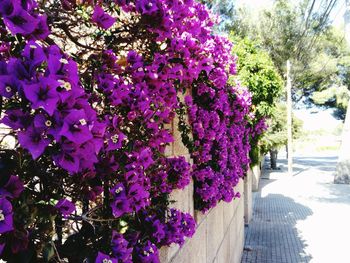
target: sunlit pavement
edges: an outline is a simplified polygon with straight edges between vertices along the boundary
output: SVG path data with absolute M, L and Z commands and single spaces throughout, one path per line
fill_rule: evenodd
M 254 217 L 246 231 L 246 242 L 242 263 L 283 263 L 287 262 L 350 263 L 350 185 L 333 185 L 334 175 L 337 157 L 329 154 L 311 157 L 305 156 L 294 158 L 294 177 L 289 177 L 286 172 L 286 161 L 282 160 L 279 164 L 282 170 L 275 172 L 266 172 L 260 182 L 260 191 L 254 195 Z

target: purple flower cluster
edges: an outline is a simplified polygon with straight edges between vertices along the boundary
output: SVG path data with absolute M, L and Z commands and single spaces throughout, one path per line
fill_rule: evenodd
M 157 34 L 157 41 L 162 43 L 160 47 L 167 53 L 159 53 L 154 56 L 159 63 L 168 65 L 167 69 L 146 71 L 157 73 L 148 77 L 152 79 L 162 80 L 164 75 L 185 86 L 191 86 L 190 96 L 186 99 L 190 122 L 194 138 L 194 145 L 196 149 L 192 151 L 192 157 L 194 161 L 193 177 L 195 181 L 195 192 L 196 208 L 204 211 L 216 205 L 219 200 L 229 201 L 240 195 L 234 192 L 234 188 L 246 172 L 249 162 L 248 154 L 250 149 L 249 142 L 250 130 L 247 125 L 246 116 L 250 113 L 251 95 L 245 88 L 238 86 L 234 88 L 227 84 L 229 75 L 236 73 L 236 58 L 231 55 L 232 44 L 225 38 L 213 35 L 211 31 L 213 21 L 204 6 L 191 0 L 182 5 L 177 1 L 140 1 L 120 3 L 123 8 L 141 13 L 143 17 L 147 18 L 148 30 Z M 143 76 L 143 70 L 134 73 Z
M 177 157 L 175 158 L 165 158 L 159 159 L 157 168 L 157 172 L 155 172 L 151 179 L 151 182 L 153 186 L 151 190 L 152 196 L 158 196 L 163 194 L 167 194 L 171 193 L 174 189 L 183 189 L 190 183 L 191 179 L 191 168 L 190 164 L 186 161 L 184 157 Z
M 230 87 L 227 83 L 229 75 L 236 72 L 235 57 L 231 55 L 231 43 L 226 39 L 212 34 L 214 22 L 204 5 L 191 0 L 144 0 L 104 2 L 95 5 L 90 1 L 81 2 L 62 0 L 60 8 L 50 2 L 29 0 L 0 0 L 0 69 L 1 123 L 7 125 L 18 140 L 17 151 L 4 153 L 14 166 L 0 166 L 1 173 L 6 170 L 7 178 L 0 181 L 0 234 L 7 243 L 0 243 L 0 251 L 5 259 L 24 251 L 40 257 L 57 253 L 71 262 L 92 261 L 105 263 L 134 262 L 159 262 L 159 248 L 173 244 L 183 245 L 186 237 L 191 237 L 195 230 L 195 222 L 191 215 L 167 207 L 169 195 L 173 190 L 185 188 L 194 179 L 196 208 L 204 211 L 214 206 L 221 200 L 228 202 L 240 195 L 233 190 L 248 167 L 249 138 L 251 131 L 247 126 L 246 118 L 250 111 L 251 95 L 242 86 Z M 194 147 L 191 151 L 194 167 L 183 157 L 165 157 L 165 149 L 174 139 L 169 127 L 182 103 L 178 96 L 183 91 L 187 92 L 186 102 Z M 91 35 L 85 31 L 81 39 L 74 37 L 83 26 L 93 29 Z M 55 253 L 48 253 L 54 240 L 56 248 Z M 84 45 L 81 40 L 88 40 L 93 46 Z M 72 252 L 74 245 L 82 249 Z M 66 43 L 75 44 L 70 48 L 66 48 Z
M 213 207 L 221 200 L 229 202 L 234 198 L 239 197 L 239 193 L 235 193 L 234 188 L 246 173 L 249 163 L 249 159 L 248 154 L 250 150 L 249 140 L 250 136 L 250 130 L 247 124 L 246 117 L 249 112 L 251 95 L 247 90 L 238 86 L 236 88 L 228 87 L 224 94 L 217 93 L 218 99 L 213 101 L 212 105 L 204 105 L 202 101 L 207 99 L 208 93 L 201 91 L 197 94 L 193 93 L 193 99 L 187 98 L 187 102 L 191 125 L 193 130 L 195 150 L 191 153 L 194 159 L 194 168 L 193 175 L 195 182 L 195 202 L 197 208 L 205 211 Z
M 18 198 L 22 192 L 24 188 L 22 181 L 20 180 L 18 176 L 10 175 L 3 173 L 1 177 L 0 184 L 0 236 L 6 234 L 12 237 L 15 235 L 13 219 L 13 213 L 14 215 L 13 207 L 11 201 Z M 5 246 L 5 242 L 4 244 L 2 239 L 0 242 L 0 256 Z M 12 251 L 16 250 L 15 246 L 11 246 Z
M 268 128 L 268 126 L 265 118 L 260 118 L 255 124 L 252 129 L 253 130 L 251 134 L 251 135 L 253 139 L 264 133 Z
M 174 243 L 182 246 L 185 241 L 185 237 L 192 237 L 195 231 L 195 222 L 191 215 L 186 213 L 183 213 L 175 209 L 169 209 L 167 216 L 164 216 L 164 214 L 144 214 L 143 225 L 146 229 L 151 232 L 150 236 L 153 243 L 159 246 L 168 246 Z
M 36 1 L 24 1 L 4 0 L 0 0 L 0 14 L 2 18 L 5 25 L 13 35 L 18 34 L 24 35 L 32 39 L 45 39 L 49 34 L 49 29 L 46 22 L 48 16 L 44 15 L 39 15 L 34 12 L 34 10 L 37 6 Z
M 104 126 L 96 120 L 97 115 L 88 102 L 83 89 L 79 83 L 77 65 L 73 60 L 62 53 L 58 46 L 43 47 L 33 41 L 29 41 L 24 48 L 20 58 L 12 57 L 2 63 L 1 77 L 5 79 L 5 92 L 12 90 L 11 96 L 7 96 L 10 101 L 20 99 L 28 103 L 25 107 L 19 104 L 20 108 L 11 108 L 5 112 L 5 117 L 0 121 L 18 132 L 18 140 L 21 146 L 30 152 L 33 159 L 38 159 L 48 147 L 58 149 L 52 153 L 52 158 L 55 163 L 72 174 L 86 170 L 92 170 L 97 160 L 97 154 L 101 149 L 103 142 L 102 138 Z

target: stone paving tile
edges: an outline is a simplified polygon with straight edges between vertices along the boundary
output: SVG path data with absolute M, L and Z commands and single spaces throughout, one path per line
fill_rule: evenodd
M 259 192 L 254 195 L 254 211 L 253 220 L 245 230 L 245 248 L 242 259 L 242 263 L 350 263 L 350 252 L 349 248 L 350 240 L 350 185 L 337 185 L 333 183 L 337 156 L 323 155 L 321 156 L 300 156 L 294 160 L 294 173 L 292 177 L 286 175 L 286 160 L 282 160 L 279 164 L 282 169 L 276 172 L 265 174 L 261 180 Z
M 267 196 L 262 196 L 262 190 L 270 184 L 286 175 L 285 170 L 282 166 L 282 170 L 276 173 L 274 177 L 270 178 L 265 176 L 260 180 L 259 192 L 255 193 L 254 200 L 253 220 L 245 229 L 245 247 L 242 259 L 242 263 L 305 263 L 310 262 L 311 257 L 304 251 L 305 244 L 300 238 L 295 226 L 298 220 L 303 220 L 313 213 L 308 207 L 298 204 L 291 198 L 278 191 L 270 191 Z M 279 164 L 286 165 L 285 160 L 281 160 Z M 309 163 L 305 165 L 313 165 Z
M 243 256 L 242 263 L 300 263 L 309 262 L 310 258 L 304 254 L 303 247 L 303 241 L 299 239 L 297 231 L 295 227 L 297 220 L 301 220 L 312 214 L 310 209 L 297 203 L 292 199 L 279 194 L 271 194 L 263 198 L 260 191 L 254 198 L 254 218 L 250 225 L 245 229 L 246 233 L 246 237 L 245 248 Z M 262 180 L 262 187 L 266 186 L 270 180 Z

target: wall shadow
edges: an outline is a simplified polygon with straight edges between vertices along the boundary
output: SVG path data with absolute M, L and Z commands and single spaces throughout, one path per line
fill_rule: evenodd
M 305 220 L 308 216 L 312 215 L 312 211 L 307 207 L 296 202 L 292 199 L 279 194 L 270 194 L 266 197 L 262 197 L 260 192 L 256 195 L 254 207 L 254 214 L 253 219 L 249 226 L 245 228 L 246 234 L 245 248 L 242 259 L 242 263 L 254 262 L 257 263 L 285 262 L 296 263 L 310 262 L 311 256 L 305 253 L 306 244 L 299 235 L 296 226 L 297 222 L 301 220 Z

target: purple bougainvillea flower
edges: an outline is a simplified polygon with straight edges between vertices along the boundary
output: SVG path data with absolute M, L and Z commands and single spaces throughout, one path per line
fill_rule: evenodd
M 22 182 L 19 178 L 18 176 L 13 176 L 12 174 L 9 179 L 4 186 L 0 186 L 0 196 L 15 198 L 19 197 L 24 188 L 24 186 Z
M 132 207 L 137 211 L 146 207 L 149 203 L 149 192 L 145 190 L 142 186 L 138 184 L 133 184 L 128 191 L 128 198 L 132 200 L 133 200 Z
M 101 252 L 98 252 L 98 254 L 96 258 L 95 263 L 118 263 L 118 260 L 107 255 Z
M 5 24 L 11 32 L 13 35 L 18 34 L 27 35 L 33 32 L 37 25 L 39 21 L 39 20 L 35 18 L 31 15 L 19 5 L 19 1 L 13 1 L 14 3 L 13 7 L 14 9 L 12 13 L 8 16 L 4 17 L 4 22 Z
M 27 10 L 29 12 L 33 12 L 35 7 L 36 9 L 38 6 L 38 4 L 36 0 L 21 0 L 20 2 L 23 9 Z
M 15 1 L 11 0 L 0 0 L 0 13 L 3 17 L 7 17 L 11 15 L 14 11 L 15 9 L 14 5 Z
M 11 46 L 10 44 L 6 42 L 2 42 L 1 44 L 0 42 L 0 54 L 3 53 L 8 53 L 10 52 Z M 1 69 L 0 71 L 1 73 Z
M 5 198 L 3 197 L 1 198 L 0 199 L 0 234 L 2 234 L 13 230 L 13 216 L 12 207 L 11 203 Z
M 37 129 L 31 126 L 27 129 L 23 131 L 18 132 L 18 140 L 21 146 L 26 149 L 30 152 L 34 160 L 41 156 L 45 149 L 49 144 L 51 140 L 44 136 L 43 132 L 41 129 Z
M 64 89 L 68 91 L 72 89 L 76 86 L 78 86 L 79 80 L 77 63 L 68 57 L 61 54 L 60 50 L 58 46 L 50 46 L 48 53 L 48 67 L 49 71 L 48 72 L 50 76 L 54 76 L 55 79 L 65 80 L 63 81 L 68 82 L 72 85 L 69 87 L 64 87 Z M 82 92 L 82 90 L 79 91 Z
M 119 183 L 115 185 L 110 191 L 111 195 L 115 198 L 125 197 L 126 195 L 126 191 L 124 185 L 121 183 Z
M 34 41 L 29 41 L 25 47 L 22 53 L 22 56 L 32 64 L 35 66 L 39 66 L 42 62 L 46 61 L 47 58 L 44 51 L 42 47 Z
M 77 6 L 76 0 L 62 0 L 60 1 L 63 8 L 63 9 L 68 10 L 70 10 Z
M 0 75 L 5 75 L 9 74 L 7 72 L 7 63 L 4 61 L 0 60 Z
M 31 35 L 31 37 L 38 40 L 45 39 L 46 39 L 50 32 L 49 28 L 47 24 L 47 17 L 46 15 L 42 15 L 37 18 L 38 22 L 34 30 Z
M 52 121 L 51 121 L 48 119 L 46 114 L 42 114 L 40 113 L 36 115 L 35 115 L 33 123 L 35 128 L 43 130 L 50 129 L 48 128 L 52 127 Z
M 158 9 L 157 4 L 155 0 L 137 0 L 136 3 L 136 7 L 138 11 L 142 14 L 145 14 L 150 15 L 155 13 Z
M 95 121 L 94 126 L 93 126 L 91 131 L 93 135 L 94 139 L 94 143 L 95 149 L 96 154 L 98 154 L 104 144 L 104 138 L 105 132 L 107 125 L 104 123 Z
M 148 241 L 146 241 L 142 246 L 141 244 L 135 247 L 136 252 L 137 262 L 144 263 L 158 263 L 160 262 L 159 257 L 159 252 L 156 246 L 152 242 Z
M 152 152 L 150 148 L 146 148 L 142 150 L 139 155 L 139 161 L 144 168 L 145 169 L 146 169 L 151 166 L 154 162 L 152 158 Z
M 82 144 L 93 138 L 93 136 L 90 130 L 89 129 L 87 122 L 87 117 L 84 111 L 85 110 L 73 110 L 65 117 L 64 122 L 62 129 L 60 133 L 61 136 L 64 136 L 71 141 L 77 144 Z
M 145 220 L 148 224 L 148 226 L 151 230 L 152 236 L 156 243 L 157 242 L 158 244 L 164 239 L 165 235 L 165 227 L 163 223 L 158 219 L 154 216 L 147 216 Z
M 80 167 L 80 159 L 76 151 L 76 149 L 73 143 L 63 143 L 65 144 L 61 144 L 61 150 L 59 154 L 54 156 L 53 158 L 58 165 L 69 172 L 69 173 L 73 174 L 78 172 Z
M 133 248 L 129 248 L 129 246 L 128 242 L 123 236 L 123 235 L 115 231 L 113 231 L 111 244 L 113 255 L 118 261 L 119 262 L 128 263 L 132 263 L 132 254 Z
M 70 201 L 64 198 L 64 199 L 59 200 L 57 204 L 55 206 L 61 214 L 65 217 L 67 217 L 73 213 L 76 209 L 74 204 Z
M 1 256 L 3 251 L 5 247 L 5 243 L 0 243 L 0 256 Z
M 129 213 L 132 211 L 131 209 L 129 200 L 125 197 L 118 197 L 110 205 L 112 209 L 113 216 L 117 218 L 127 213 Z
M 24 92 L 28 100 L 31 102 L 34 109 L 43 108 L 48 114 L 52 116 L 57 107 L 58 102 L 59 98 L 56 88 L 60 86 L 59 82 L 51 78 L 41 77 L 38 83 L 26 85 L 24 85 Z
M 92 21 L 98 25 L 100 27 L 107 30 L 108 29 L 115 23 L 115 19 L 104 11 L 103 8 L 97 5 L 94 9 L 94 11 L 92 17 Z
M 35 73 L 35 66 L 29 62 L 25 61 L 20 60 L 22 59 L 11 58 L 8 63 L 7 68 L 8 74 L 14 75 L 18 80 L 28 80 L 28 81 L 32 78 Z
M 10 98 L 19 90 L 20 90 L 21 85 L 20 83 L 14 76 L 10 75 L 0 75 L 0 96 L 2 96 L 6 98 Z
M 15 109 L 13 110 L 7 110 L 3 119 L 1 119 L 0 123 L 2 123 L 10 127 L 15 130 L 23 128 L 27 128 L 31 123 L 31 118 L 29 114 L 30 113 L 25 113 L 21 110 L 19 109 Z
M 108 141 L 108 145 L 107 150 L 110 151 L 116 150 L 120 149 L 123 145 L 123 141 L 127 138 L 126 137 L 122 132 L 116 131 L 114 132 L 109 132 L 106 137 L 109 138 Z

